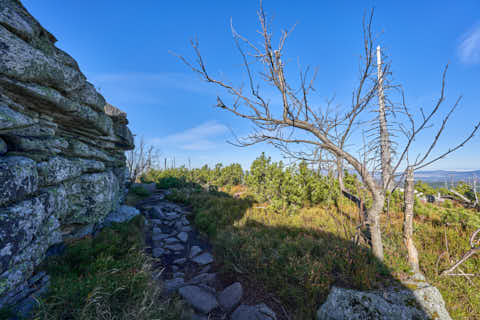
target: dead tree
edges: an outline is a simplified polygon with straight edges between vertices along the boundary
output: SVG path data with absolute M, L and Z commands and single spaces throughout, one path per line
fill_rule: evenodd
M 383 260 L 383 249 L 380 225 L 380 217 L 384 204 L 384 192 L 362 159 L 345 147 L 345 143 L 363 123 L 359 118 L 361 114 L 366 114 L 376 95 L 378 82 L 375 74 L 374 47 L 372 33 L 372 14 L 364 18 L 363 28 L 364 34 L 364 45 L 359 80 L 353 92 L 351 106 L 344 109 L 337 107 L 333 109 L 329 105 L 322 107 L 313 106 L 310 101 L 311 95 L 314 90 L 313 84 L 316 76 L 316 72 L 309 76 L 310 68 L 299 71 L 299 86 L 295 86 L 286 73 L 287 60 L 283 58 L 284 47 L 290 32 L 283 31 L 277 46 L 274 45 L 265 13 L 261 7 L 258 14 L 260 24 L 261 46 L 258 46 L 232 29 L 235 42 L 242 58 L 248 86 L 236 85 L 213 76 L 209 73 L 197 41 L 191 42 L 196 58 L 194 63 L 180 55 L 181 60 L 204 80 L 225 90 L 234 99 L 228 100 L 224 97 L 217 97 L 217 107 L 252 122 L 256 129 L 245 138 L 237 139 L 236 144 L 240 146 L 248 146 L 262 142 L 268 142 L 286 153 L 300 157 L 313 157 L 315 153 L 307 150 L 321 149 L 331 154 L 333 158 L 340 158 L 356 170 L 372 196 L 372 204 L 367 213 L 367 223 L 370 233 L 373 253 L 379 260 Z M 281 105 L 278 109 L 263 94 L 260 82 L 274 88 L 281 100 Z M 260 70 L 254 70 L 258 65 Z M 245 52 L 244 45 L 249 51 Z M 333 133 L 336 129 L 338 136 Z
M 462 256 L 462 258 L 458 261 L 451 267 L 443 272 L 442 273 L 443 276 L 448 275 L 454 275 L 451 273 L 472 256 L 480 252 L 480 246 L 479 244 L 480 240 L 475 240 L 475 239 L 480 233 L 480 229 L 477 229 L 472 235 L 469 242 L 470 244 L 470 250 Z M 465 275 L 463 272 L 461 275 Z
M 404 212 L 403 238 L 408 252 L 408 261 L 411 267 L 413 272 L 418 273 L 420 272 L 419 264 L 418 253 L 413 240 L 413 228 L 414 206 L 414 172 L 413 167 L 409 166 L 406 170 L 405 175 L 404 201 L 405 205 Z
M 129 177 L 131 182 L 137 182 L 138 178 L 144 173 L 148 172 L 152 167 L 158 155 L 158 151 L 156 150 L 154 146 L 148 146 L 145 142 L 143 136 L 139 142 L 135 144 L 135 149 L 131 150 L 126 153 L 126 161 L 127 167 L 129 171 Z
M 461 100 L 461 96 L 447 109 L 440 125 L 433 136 L 431 144 L 416 156 L 414 161 L 410 161 L 411 157 L 409 156 L 412 151 L 412 146 L 416 139 L 428 129 L 433 126 L 433 122 L 434 116 L 441 114 L 445 99 L 445 85 L 446 73 L 448 69 L 448 64 L 443 73 L 440 95 L 436 103 L 429 113 L 425 113 L 423 109 L 420 109 L 420 121 L 416 121 L 415 116 L 403 99 L 401 111 L 396 114 L 397 117 L 404 117 L 408 120 L 398 123 L 400 130 L 405 135 L 406 141 L 401 152 L 396 160 L 396 164 L 392 167 L 392 173 L 395 173 L 402 164 L 406 165 L 406 169 L 402 175 L 405 176 L 404 213 L 404 240 L 407 247 L 408 255 L 408 260 L 414 272 L 419 271 L 418 258 L 418 253 L 413 240 L 413 220 L 414 190 L 413 186 L 414 176 L 414 172 L 432 164 L 442 159 L 461 148 L 472 139 L 480 127 L 480 121 L 475 124 L 470 132 L 461 142 L 436 156 L 432 156 L 437 144 L 445 130 L 451 116 L 457 108 Z M 393 183 L 394 174 L 390 178 Z
M 381 162 L 381 167 L 383 187 L 386 192 L 391 193 L 393 186 L 391 160 L 391 145 L 390 136 L 387 124 L 387 115 L 385 98 L 384 87 L 384 73 L 382 61 L 382 55 L 380 46 L 377 46 L 376 56 L 377 54 L 377 68 L 378 90 L 378 96 L 379 106 L 378 113 L 380 146 Z

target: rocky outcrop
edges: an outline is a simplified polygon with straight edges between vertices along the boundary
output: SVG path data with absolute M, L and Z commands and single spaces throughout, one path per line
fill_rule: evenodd
M 410 281 L 404 283 L 405 287 L 400 288 L 396 287 L 387 288 L 381 291 L 365 292 L 335 287 L 333 287 L 326 301 L 317 311 L 317 320 L 345 320 L 354 319 L 358 320 L 379 319 L 383 319 L 388 320 L 393 319 L 404 320 L 421 319 L 452 320 L 445 307 L 445 303 L 438 289 L 423 281 Z
M 35 20 L 17 0 L 0 0 L 0 305 L 15 303 L 24 298 L 35 278 L 35 269 L 43 260 L 49 248 L 65 239 L 81 235 L 93 230 L 111 213 L 117 210 L 125 194 L 125 182 L 126 172 L 124 150 L 133 148 L 133 140 L 125 113 L 106 103 L 104 99 L 86 79 L 73 58 L 55 46 L 56 39 Z

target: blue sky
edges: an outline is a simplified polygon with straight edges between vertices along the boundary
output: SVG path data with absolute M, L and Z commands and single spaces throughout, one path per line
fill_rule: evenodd
M 225 142 L 232 139 L 231 130 L 241 137 L 251 130 L 251 124 L 214 108 L 217 91 L 203 82 L 175 57 L 169 51 L 192 57 L 189 40 L 198 36 L 202 52 L 211 71 L 235 82 L 242 80 L 241 62 L 230 33 L 230 18 L 238 32 L 253 39 L 258 29 L 256 16 L 259 1 L 142 1 L 106 0 L 98 1 L 22 0 L 25 6 L 58 40 L 57 45 L 75 58 L 83 71 L 109 102 L 128 113 L 131 131 L 149 142 L 157 144 L 163 157 L 176 158 L 176 164 L 186 163 L 190 157 L 192 165 L 238 162 L 247 167 L 260 152 L 265 151 L 277 160 L 282 156 L 267 144 L 241 149 Z M 316 100 L 321 101 L 335 96 L 337 103 L 348 103 L 358 72 L 358 63 L 362 48 L 361 22 L 364 12 L 375 6 L 374 29 L 380 33 L 381 43 L 391 60 L 396 82 L 403 84 L 408 104 L 421 105 L 428 109 L 439 92 L 442 69 L 446 63 L 450 63 L 447 81 L 447 102 L 454 100 L 463 93 L 464 99 L 439 146 L 439 152 L 463 137 L 476 120 L 480 120 L 480 2 L 476 0 L 464 1 L 295 1 L 264 0 L 264 8 L 273 20 L 273 32 L 298 24 L 287 43 L 286 56 L 292 61 L 319 68 Z M 465 148 L 428 169 L 480 169 L 480 138 L 478 134 Z M 428 136 L 418 140 L 416 147 L 419 151 L 432 138 Z

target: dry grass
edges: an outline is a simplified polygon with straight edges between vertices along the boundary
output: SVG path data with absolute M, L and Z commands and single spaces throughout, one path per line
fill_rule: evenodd
M 294 215 L 278 214 L 259 208 L 243 194 L 243 199 L 234 199 L 226 194 L 211 192 L 200 192 L 187 195 L 180 193 L 172 193 L 171 199 L 191 204 L 194 208 L 196 226 L 211 236 L 216 256 L 222 267 L 223 276 L 232 279 L 240 279 L 250 282 L 249 287 L 257 286 L 261 292 L 270 292 L 294 319 L 314 319 L 316 310 L 325 300 L 332 285 L 336 285 L 364 290 L 390 285 L 408 276 L 409 272 L 402 237 L 402 223 L 403 215 L 399 207 L 393 207 L 388 220 L 385 215 L 382 222 L 385 248 L 385 260 L 383 264 L 374 259 L 367 247 L 354 244 L 351 240 L 360 221 L 356 207 L 346 199 L 341 199 L 336 207 L 319 207 L 304 208 Z M 472 279 L 472 284 L 462 277 L 441 277 L 436 274 L 468 250 L 468 238 L 472 230 L 471 226 L 458 224 L 445 226 L 445 210 L 429 205 L 417 205 L 417 211 L 426 213 L 415 218 L 415 238 L 419 250 L 421 267 L 430 282 L 438 287 L 444 297 L 449 311 L 454 319 L 480 319 L 480 282 L 478 278 Z M 480 268 L 480 259 L 474 258 L 463 266 L 465 273 L 476 273 Z M 448 240 L 450 259 L 440 259 L 437 266 L 438 257 L 445 251 L 445 232 Z M 232 195 L 240 190 L 229 190 Z M 461 212 L 454 207 L 452 212 Z

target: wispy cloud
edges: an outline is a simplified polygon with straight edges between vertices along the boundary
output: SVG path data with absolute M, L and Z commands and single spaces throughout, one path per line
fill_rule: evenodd
M 169 72 L 157 73 L 128 72 L 122 73 L 108 73 L 92 74 L 88 75 L 89 79 L 107 99 L 111 98 L 116 100 L 120 104 L 134 103 L 139 104 L 160 104 L 165 102 L 165 94 L 174 91 L 197 94 L 211 95 L 215 93 L 215 90 L 200 79 L 194 74 Z
M 152 139 L 151 143 L 157 145 L 162 146 L 162 148 L 171 147 L 189 151 L 203 151 L 215 149 L 217 145 L 216 139 L 223 136 L 228 130 L 228 127 L 216 121 L 209 121 L 195 127 L 187 129 L 187 130 L 169 135 L 165 137 Z
M 458 54 L 461 62 L 467 64 L 473 64 L 480 63 L 480 23 L 478 23 L 473 27 L 461 37 L 461 41 L 458 50 Z

